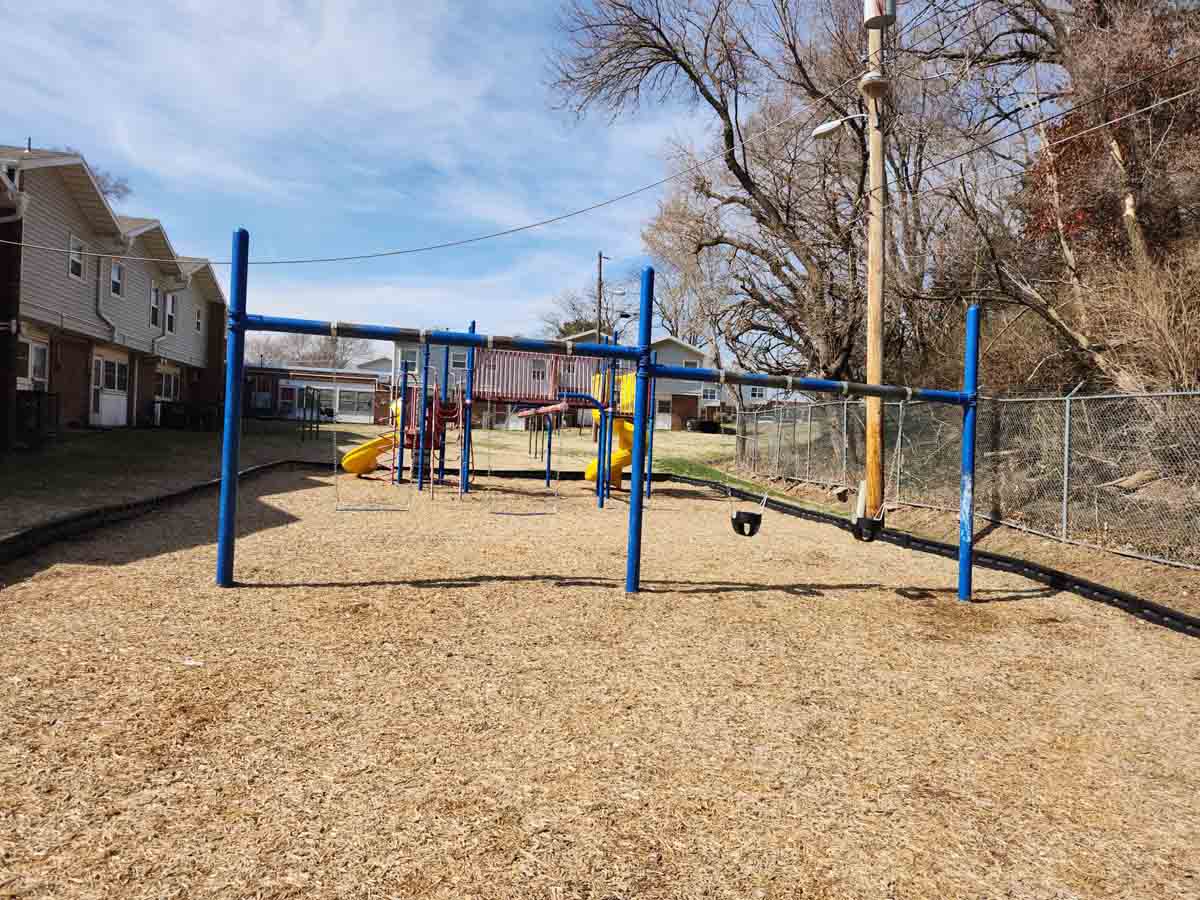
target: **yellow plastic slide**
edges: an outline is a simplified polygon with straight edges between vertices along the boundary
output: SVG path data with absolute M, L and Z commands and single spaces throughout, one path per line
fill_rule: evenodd
M 614 432 L 617 438 L 618 445 L 612 452 L 610 457 L 611 467 L 610 484 L 620 486 L 625 467 L 629 465 L 632 460 L 632 450 L 634 430 L 633 423 L 627 420 L 617 420 L 614 424 Z M 584 477 L 588 482 L 593 482 L 597 479 L 598 458 L 590 462 L 585 470 Z M 598 420 L 600 412 L 593 410 L 594 417 Z
M 391 450 L 396 440 L 396 435 L 389 433 L 373 439 L 355 447 L 347 452 L 341 459 L 341 466 L 345 471 L 357 475 L 367 474 L 375 470 L 377 466 L 377 458 L 382 454 Z

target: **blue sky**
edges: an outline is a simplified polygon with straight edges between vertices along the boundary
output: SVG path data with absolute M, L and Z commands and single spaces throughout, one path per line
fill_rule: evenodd
M 508 228 L 583 206 L 662 177 L 670 171 L 664 148 L 669 140 L 701 142 L 703 117 L 683 106 L 651 106 L 615 122 L 596 114 L 579 123 L 570 112 L 555 110 L 546 82 L 546 52 L 553 42 L 556 2 L 304 2 L 209 0 L 139 3 L 44 0 L 7 9 L 0 44 L 6 92 L 3 143 L 78 147 L 93 164 L 127 176 L 135 193 L 118 211 L 161 218 L 179 252 L 227 259 L 232 228 L 250 229 L 252 258 L 325 256 L 427 244 Z M 594 278 L 596 250 L 604 249 L 614 276 L 642 265 L 640 231 L 662 195 L 660 189 L 560 224 L 474 246 L 364 263 L 251 269 L 249 303 L 253 311 L 414 326 L 464 325 L 472 316 L 493 333 L 537 330 L 537 315 L 562 288 L 580 288 Z

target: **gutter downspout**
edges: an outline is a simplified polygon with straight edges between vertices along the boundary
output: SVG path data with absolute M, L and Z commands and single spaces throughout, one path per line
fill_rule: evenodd
M 111 332 L 111 338 L 115 341 L 117 327 L 114 321 L 108 317 L 103 308 L 101 281 L 102 257 L 97 255 L 96 260 L 95 291 L 95 310 L 98 316 L 109 328 Z M 124 247 L 121 252 L 124 252 Z

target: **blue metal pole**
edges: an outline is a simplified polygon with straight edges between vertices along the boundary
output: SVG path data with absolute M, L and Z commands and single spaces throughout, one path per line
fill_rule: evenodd
M 958 599 L 965 602 L 971 600 L 972 590 L 974 489 L 975 471 L 980 315 L 979 306 L 972 306 L 967 310 L 964 363 L 963 392 L 968 398 L 963 409 L 963 421 L 960 502 Z
M 469 493 L 470 489 L 473 431 L 473 392 L 475 347 L 467 349 L 467 370 L 464 403 L 464 413 L 463 458 L 460 464 L 460 476 L 462 487 L 462 493 Z M 472 320 L 469 327 L 469 333 L 474 335 L 476 328 L 476 322 Z
M 408 371 L 408 364 L 406 360 L 402 360 L 401 391 L 400 395 L 401 403 L 399 429 L 399 440 L 397 469 L 394 475 L 396 483 L 401 482 L 404 466 L 404 446 L 406 435 L 408 412 L 407 387 Z
M 640 588 L 640 572 L 643 519 L 644 488 L 646 449 L 646 418 L 649 399 L 651 356 L 650 346 L 654 287 L 654 268 L 648 267 L 642 270 L 641 283 L 639 333 L 634 422 L 634 444 L 632 452 L 632 465 L 625 593 L 639 592 Z
M 426 343 L 423 347 L 423 358 L 420 405 L 420 416 L 418 424 L 418 451 L 416 459 L 418 470 L 418 491 L 423 491 L 426 466 L 426 442 L 425 437 L 428 418 L 428 386 L 430 355 L 430 345 Z
M 656 378 L 651 378 L 648 419 L 647 452 L 647 467 L 645 493 L 647 499 L 651 497 L 652 474 L 653 473 L 652 464 L 654 437 L 657 413 L 656 400 Z M 651 365 L 657 364 L 657 352 L 652 352 L 651 357 Z
M 444 349 L 439 398 L 438 420 L 442 418 L 442 408 L 448 400 L 448 381 L 450 357 L 450 349 L 448 344 Z M 438 473 L 438 484 L 444 483 L 445 473 L 445 454 L 446 434 L 443 424 L 438 449 L 439 458 Z
M 545 460 L 546 458 L 545 471 L 545 485 L 549 488 L 551 481 L 551 466 L 553 435 L 553 414 L 546 414 L 547 425 L 546 446 Z
M 612 459 L 615 433 L 615 423 L 618 419 L 620 408 L 619 393 L 616 388 L 617 374 L 617 369 L 615 361 L 609 363 L 610 375 L 609 379 L 608 402 L 610 413 L 608 421 L 608 431 L 606 440 L 605 473 L 604 489 L 606 497 L 611 497 Z
M 244 388 L 244 348 L 249 234 L 244 228 L 233 232 L 232 245 L 231 294 L 228 317 L 225 368 L 225 398 L 218 528 L 216 582 L 220 587 L 232 587 L 237 521 L 237 502 L 242 400 Z
M 598 508 L 603 508 L 605 496 L 604 480 L 604 468 L 606 433 L 607 411 L 602 402 L 599 407 L 600 411 L 597 440 L 598 451 L 596 477 L 596 489 L 598 501 Z M 605 381 L 607 369 L 606 364 L 602 363 L 597 368 L 602 377 L 601 384 L 597 387 L 600 398 L 605 398 Z M 602 344 L 604 339 L 600 339 Z
M 604 481 L 605 438 L 607 429 L 607 410 L 601 405 L 600 410 L 596 480 L 596 488 L 599 508 L 603 509 L 605 496 Z

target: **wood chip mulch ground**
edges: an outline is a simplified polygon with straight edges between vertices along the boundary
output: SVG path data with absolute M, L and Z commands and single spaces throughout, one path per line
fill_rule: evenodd
M 1095 603 L 997 572 L 978 572 L 979 604 L 956 604 L 952 562 L 880 544 L 860 545 L 838 530 L 768 513 L 757 539 L 735 536 L 724 500 L 704 490 L 664 487 L 647 510 L 642 594 L 623 594 L 627 507 L 620 498 L 601 511 L 583 483 L 563 483 L 556 499 L 538 481 L 486 481 L 465 501 L 444 489 L 431 500 L 375 481 L 348 482 L 343 499 L 395 511 L 336 513 L 329 477 L 279 471 L 244 486 L 235 590 L 214 588 L 215 497 L 206 497 L 38 554 L 0 571 L 0 896 L 84 898 L 244 897 L 629 898 L 1198 898 L 1200 889 L 1200 643 Z

